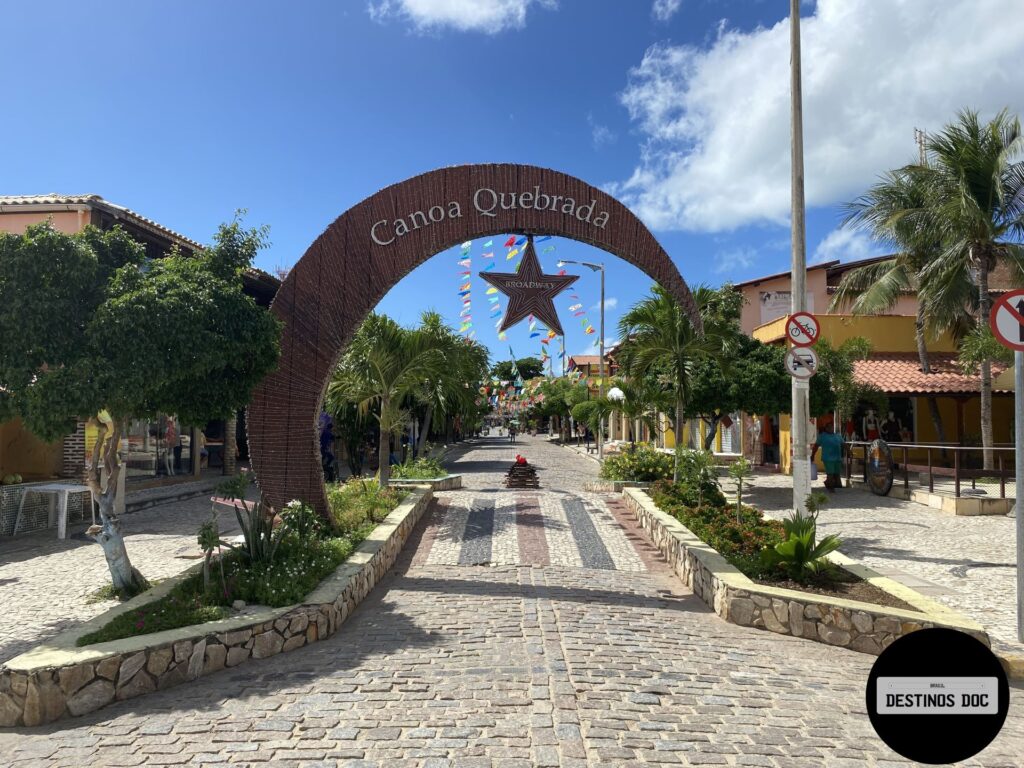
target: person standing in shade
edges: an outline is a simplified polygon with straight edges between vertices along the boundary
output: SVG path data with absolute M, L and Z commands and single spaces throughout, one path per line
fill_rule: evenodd
M 844 442 L 841 436 L 835 434 L 833 424 L 829 423 L 819 433 L 814 445 L 811 456 L 811 461 L 814 461 L 819 447 L 822 451 L 822 460 L 825 467 L 826 477 L 824 482 L 825 488 L 834 493 L 835 489 L 842 487 L 841 473 Z

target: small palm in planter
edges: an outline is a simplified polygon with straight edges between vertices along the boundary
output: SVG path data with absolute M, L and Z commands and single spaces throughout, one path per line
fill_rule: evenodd
M 738 525 L 742 524 L 741 517 L 741 503 L 744 484 L 744 481 L 752 476 L 751 468 L 749 461 L 744 457 L 742 457 L 731 464 L 728 469 L 729 476 L 736 481 L 737 486 L 736 491 L 736 517 Z
M 827 497 L 820 493 L 811 493 L 806 500 L 808 515 L 795 514 L 790 518 L 782 522 L 786 539 L 773 547 L 766 547 L 761 553 L 761 561 L 764 566 L 773 570 L 784 570 L 791 579 L 802 581 L 819 574 L 831 566 L 826 556 L 841 547 L 841 540 L 833 533 L 816 542 L 816 528 L 818 512 L 827 501 Z

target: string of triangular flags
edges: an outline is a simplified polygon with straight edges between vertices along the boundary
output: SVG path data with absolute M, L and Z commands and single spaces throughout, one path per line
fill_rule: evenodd
M 471 257 L 472 241 L 466 241 L 460 245 L 460 257 L 458 264 L 460 270 L 458 274 L 459 282 L 459 289 L 458 294 L 461 299 L 462 305 L 459 316 L 460 320 L 459 333 L 464 335 L 466 339 L 472 339 L 475 335 L 472 322 L 472 305 L 471 290 L 472 280 Z

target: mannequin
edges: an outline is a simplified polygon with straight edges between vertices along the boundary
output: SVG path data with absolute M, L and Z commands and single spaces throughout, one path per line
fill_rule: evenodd
M 883 423 L 881 429 L 883 438 L 888 442 L 899 442 L 902 438 L 902 423 L 895 415 L 893 411 L 889 411 L 886 419 Z
M 855 422 L 852 416 L 848 417 L 844 425 L 843 436 L 847 442 L 851 442 L 855 440 L 857 436 Z
M 175 475 L 174 462 L 174 450 L 177 445 L 178 436 L 174 417 L 168 417 L 164 439 L 165 454 L 164 452 L 166 475 L 171 476 Z
M 862 430 L 865 440 L 870 441 L 880 438 L 880 428 L 879 421 L 874 409 L 868 409 L 862 420 Z

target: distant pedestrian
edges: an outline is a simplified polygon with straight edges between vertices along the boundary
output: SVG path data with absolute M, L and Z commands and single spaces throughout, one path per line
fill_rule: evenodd
M 514 424 L 510 424 L 509 431 L 510 443 L 514 444 L 516 441 L 516 433 L 517 429 Z

